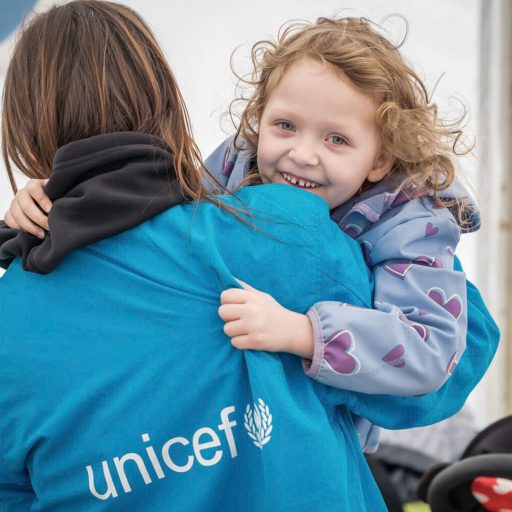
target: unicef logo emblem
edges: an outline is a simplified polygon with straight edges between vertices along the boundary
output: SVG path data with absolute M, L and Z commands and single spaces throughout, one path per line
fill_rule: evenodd
M 250 404 L 247 404 L 244 416 L 244 426 L 249 436 L 253 441 L 254 445 L 261 449 L 271 440 L 271 433 L 273 428 L 272 423 L 272 415 L 269 408 L 261 398 L 259 398 L 252 409 Z

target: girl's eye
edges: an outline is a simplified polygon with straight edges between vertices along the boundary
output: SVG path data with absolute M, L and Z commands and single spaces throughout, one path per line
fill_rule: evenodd
M 337 135 L 333 135 L 329 137 L 328 140 L 335 145 L 341 145 L 346 144 L 346 141 L 341 136 Z
M 285 121 L 282 121 L 277 123 L 277 125 L 282 129 L 286 131 L 294 131 L 294 127 L 292 123 Z

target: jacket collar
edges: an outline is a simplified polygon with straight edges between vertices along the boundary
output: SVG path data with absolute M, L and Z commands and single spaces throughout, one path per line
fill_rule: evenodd
M 380 182 L 362 194 L 353 198 L 347 202 L 331 211 L 332 217 L 339 225 L 350 215 L 355 212 L 359 213 L 371 223 L 378 222 L 386 212 L 415 198 L 434 195 L 428 189 L 417 187 L 405 187 L 399 186 L 394 188 L 385 182 Z M 442 192 L 439 197 L 444 200 L 456 200 L 455 204 L 450 209 L 463 232 L 474 232 L 480 228 L 480 215 L 477 205 L 460 181 L 455 180 L 452 185 Z M 465 220 L 461 226 L 460 219 Z

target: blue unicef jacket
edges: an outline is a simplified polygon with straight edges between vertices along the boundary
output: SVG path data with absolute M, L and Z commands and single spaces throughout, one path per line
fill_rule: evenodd
M 324 201 L 286 186 L 248 188 L 225 202 L 251 211 L 247 226 L 213 204 L 180 204 L 115 235 L 89 244 L 92 232 L 103 239 L 106 224 L 112 224 L 108 183 L 118 180 L 110 192 L 126 191 L 126 198 L 118 202 L 119 209 L 138 191 L 144 196 L 147 176 L 164 161 L 170 170 L 172 157 L 145 136 L 116 134 L 75 142 L 59 150 L 50 184 L 54 206 L 49 218 L 50 234 L 40 245 L 21 244 L 17 233 L 5 252 L 21 250 L 0 281 L 0 510 L 9 512 L 40 511 L 221 511 L 385 510 L 382 500 L 366 464 L 346 405 L 357 397 L 331 394 L 325 386 L 305 377 L 299 357 L 239 351 L 231 346 L 217 313 L 221 290 L 236 285 L 235 276 L 253 282 L 291 308 L 302 311 L 322 296 L 363 306 L 371 303 L 372 281 L 357 245 L 329 220 Z M 395 412 L 381 410 L 377 400 L 369 408 L 399 426 L 405 425 Z M 128 205 L 118 212 L 116 222 L 125 222 L 124 216 L 137 218 Z M 61 249 L 68 243 L 66 228 L 76 236 L 66 255 Z M 24 271 L 23 265 L 48 275 Z M 326 249 L 337 244 L 336 256 Z
M 85 245 L 76 244 L 73 251 L 62 256 L 48 276 L 25 271 L 21 264 L 41 266 L 55 257 L 58 238 L 54 225 L 63 230 L 82 217 L 58 223 L 57 214 L 80 203 L 84 214 L 108 208 L 108 199 L 95 194 L 95 180 L 118 174 L 130 163 L 130 150 L 152 145 L 145 139 L 114 141 L 101 135 L 113 148 L 78 141 L 60 152 L 62 198 L 53 196 L 54 206 L 49 218 L 51 243 L 22 250 L 0 280 L 0 510 L 8 511 L 205 511 L 386 510 L 363 457 L 353 422 L 353 412 L 387 428 L 405 428 L 437 421 L 451 414 L 474 384 L 474 375 L 489 361 L 488 349 L 475 341 L 474 351 L 464 355 L 453 376 L 434 397 L 406 398 L 356 393 L 327 386 L 305 376 L 300 359 L 290 355 L 233 350 L 217 314 L 220 293 L 240 278 L 275 296 L 285 307 L 304 312 L 319 299 L 369 308 L 372 297 L 371 276 L 356 243 L 330 222 L 325 201 L 287 186 L 273 185 L 246 188 L 225 202 L 250 208 L 247 226 L 213 204 L 179 204 L 114 236 Z M 100 173 L 87 167 L 99 152 L 104 158 Z M 487 334 L 488 324 L 478 319 L 479 340 Z M 142 183 L 132 167 L 123 177 Z M 82 172 L 77 184 L 72 172 Z M 146 163 L 157 161 L 152 152 Z M 84 240 L 95 226 L 89 225 Z
M 436 204 L 425 190 L 392 188 L 384 181 L 365 193 L 332 211 L 331 216 L 341 229 L 359 242 L 367 264 L 375 278 L 375 291 L 372 309 L 353 308 L 348 302 L 344 307 L 325 299 L 312 305 L 308 312 L 315 336 L 314 360 L 305 362 L 306 373 L 312 378 L 335 387 L 369 393 L 381 393 L 407 396 L 430 393 L 439 389 L 453 372 L 466 348 L 468 314 L 466 277 L 454 265 L 455 251 L 462 229 L 456 222 L 460 215 Z M 207 166 L 229 190 L 235 190 L 251 172 L 255 154 L 249 149 L 238 149 L 229 138 L 206 161 Z M 483 312 L 491 332 L 486 344 L 490 354 L 494 354 L 500 335 L 480 298 L 478 303 L 469 305 L 473 314 L 479 315 Z M 465 216 L 464 231 L 471 231 L 479 228 L 479 217 L 475 204 L 466 209 L 472 213 Z M 449 198 L 461 198 L 467 195 L 458 183 L 443 194 Z M 367 440 L 369 426 L 363 422 L 360 433 L 369 450 L 375 447 L 376 438 Z

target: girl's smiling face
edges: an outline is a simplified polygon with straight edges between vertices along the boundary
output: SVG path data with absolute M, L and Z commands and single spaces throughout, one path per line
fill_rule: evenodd
M 392 157 L 382 150 L 376 119 L 377 105 L 372 97 L 363 93 L 339 71 L 330 65 L 314 59 L 305 57 L 292 64 L 269 96 L 260 121 L 257 157 L 258 169 L 264 183 L 284 183 L 309 191 L 325 199 L 331 210 L 354 196 L 366 180 L 378 183 L 392 167 Z

